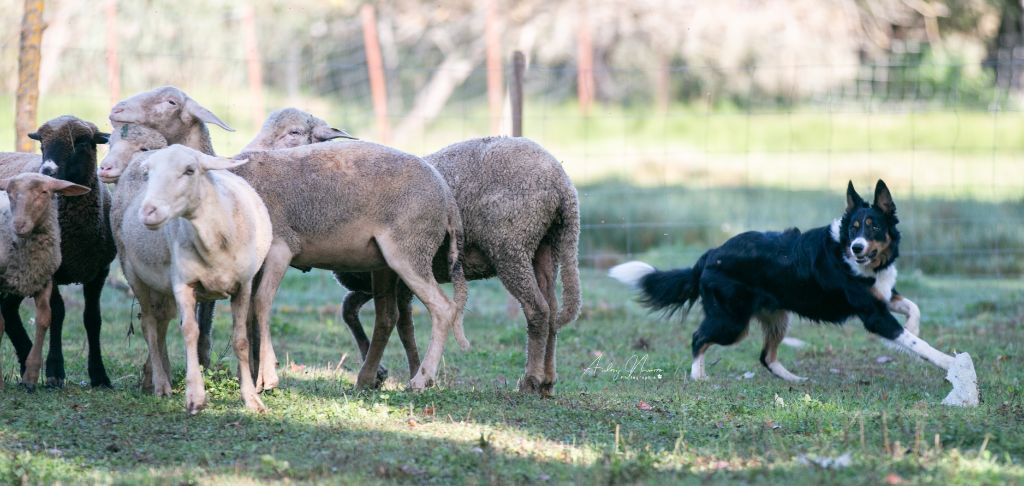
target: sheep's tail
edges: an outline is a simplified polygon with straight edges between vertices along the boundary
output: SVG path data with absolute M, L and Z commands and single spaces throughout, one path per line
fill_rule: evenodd
M 659 271 L 652 266 L 640 261 L 633 261 L 618 265 L 609 270 L 609 276 L 639 290 L 641 294 L 640 301 L 644 306 L 657 311 L 665 311 L 669 316 L 684 308 L 688 311 L 692 307 L 699 297 L 699 282 L 709 254 L 705 253 L 697 261 L 693 267 L 663 271 Z
M 575 320 L 580 313 L 582 302 L 580 281 L 578 265 L 578 248 L 580 228 L 580 220 L 577 191 L 570 185 L 568 191 L 563 195 L 559 211 L 560 224 L 554 239 L 557 263 L 560 268 L 562 285 L 562 303 L 557 322 L 558 329 Z
M 463 267 L 463 256 L 464 236 L 460 212 L 453 198 L 450 194 L 447 198 L 447 228 L 449 243 L 448 259 L 450 280 L 453 284 L 456 309 L 452 324 L 456 340 L 462 349 L 467 351 L 470 347 L 470 343 L 465 335 L 463 326 L 464 308 L 468 298 L 468 289 Z

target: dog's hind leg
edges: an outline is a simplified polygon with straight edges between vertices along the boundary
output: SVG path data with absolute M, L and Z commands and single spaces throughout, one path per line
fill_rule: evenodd
M 704 354 L 712 344 L 727 346 L 741 341 L 747 334 L 752 313 L 751 306 L 753 295 L 743 284 L 716 274 L 705 273 L 701 283 L 701 298 L 705 316 L 698 329 L 694 332 L 691 347 L 694 359 L 691 369 L 691 378 L 695 380 L 705 379 Z
M 782 310 L 776 311 L 759 313 L 756 317 L 762 326 L 764 337 L 764 346 L 760 355 L 760 362 L 772 373 L 776 376 L 790 382 L 806 381 L 806 378 L 798 376 L 790 372 L 778 361 L 777 352 L 779 345 L 785 337 L 789 321 L 789 313 Z

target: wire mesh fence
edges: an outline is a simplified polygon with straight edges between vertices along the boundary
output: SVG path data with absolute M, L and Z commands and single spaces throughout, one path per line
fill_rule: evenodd
M 865 194 L 880 177 L 892 188 L 900 213 L 904 235 L 901 267 L 927 273 L 1016 278 L 1024 272 L 1024 118 L 1020 108 L 1024 48 L 1010 44 L 980 65 L 931 59 L 917 44 L 897 45 L 886 61 L 825 65 L 789 63 L 721 67 L 692 65 L 668 65 L 658 88 L 647 71 L 604 64 L 593 67 L 598 100 L 588 114 L 575 102 L 579 66 L 571 62 L 553 64 L 531 61 L 526 73 L 524 135 L 537 140 L 560 159 L 579 188 L 583 221 L 580 254 L 582 265 L 601 268 L 644 253 L 659 261 L 682 264 L 734 234 L 749 229 L 809 228 L 828 224 L 844 207 L 843 191 L 849 179 Z M 441 57 L 393 59 L 394 53 L 384 56 L 388 121 L 394 132 L 389 144 L 422 155 L 459 140 L 491 134 L 491 117 L 501 116 L 503 132 L 508 133 L 508 105 L 497 115 L 488 108 L 487 70 L 474 53 L 465 63 L 449 63 Z M 268 109 L 297 105 L 364 139 L 383 141 L 374 128 L 375 113 L 363 44 L 354 42 L 344 48 L 295 50 L 282 59 L 261 60 Z M 254 95 L 246 86 L 246 54 L 213 50 L 182 56 L 123 44 L 119 51 L 121 97 L 162 84 L 177 85 L 240 130 L 232 134 L 214 129 L 214 143 L 220 153 L 233 153 L 249 140 L 262 121 L 254 112 Z M 42 94 L 41 119 L 71 113 L 104 125 L 113 98 L 103 63 L 79 63 L 81 59 L 104 59 L 106 49 L 66 44 L 57 51 L 44 43 L 43 57 L 57 63 Z M 147 65 L 177 65 L 171 76 L 148 76 Z M 728 95 L 708 78 L 744 88 Z M 0 51 L 6 59 L 17 45 L 6 41 Z M 659 102 L 656 91 L 668 89 L 668 102 Z M 11 147 L 10 133 L 3 133 L 0 143 Z M 8 102 L 0 118 L 12 118 Z M 353 40 L 360 26 L 353 20 Z

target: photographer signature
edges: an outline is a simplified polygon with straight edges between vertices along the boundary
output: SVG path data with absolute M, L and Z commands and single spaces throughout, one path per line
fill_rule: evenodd
M 603 374 L 610 375 L 613 381 L 628 380 L 658 380 L 662 379 L 664 369 L 652 367 L 647 368 L 648 356 L 646 355 L 641 356 L 633 355 L 625 361 L 621 367 L 616 366 L 609 358 L 605 364 L 604 355 L 602 354 L 597 356 L 591 364 L 583 370 L 583 376 L 597 376 Z

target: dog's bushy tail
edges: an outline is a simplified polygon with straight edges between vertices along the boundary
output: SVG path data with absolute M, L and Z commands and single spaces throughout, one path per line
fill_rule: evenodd
M 656 311 L 664 311 L 670 316 L 683 309 L 689 310 L 699 298 L 699 281 L 705 265 L 707 253 L 699 258 L 693 267 L 663 271 L 659 271 L 652 266 L 642 262 L 636 261 L 625 263 L 612 268 L 609 273 L 610 276 L 641 291 L 640 302 L 645 306 Z

